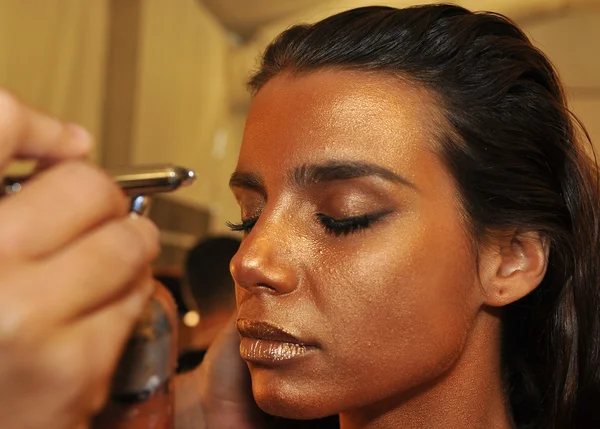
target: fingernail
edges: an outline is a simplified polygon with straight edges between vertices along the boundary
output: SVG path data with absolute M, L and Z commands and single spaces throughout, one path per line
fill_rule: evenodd
M 73 138 L 70 140 L 72 145 L 83 153 L 86 153 L 90 151 L 93 145 L 93 139 L 90 133 L 86 129 L 81 126 L 77 124 L 72 123 L 67 125 L 68 129 L 71 134 Z

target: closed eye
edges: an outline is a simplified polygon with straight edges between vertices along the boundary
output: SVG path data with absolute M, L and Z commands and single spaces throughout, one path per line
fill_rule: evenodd
M 381 213 L 368 214 L 337 219 L 321 213 L 317 213 L 317 217 L 327 232 L 337 236 L 346 235 L 366 229 L 372 226 L 372 224 L 380 220 L 387 215 L 391 213 L 391 211 L 379 212 Z
M 380 220 L 392 211 L 386 211 L 378 213 L 368 214 L 337 219 L 322 213 L 317 213 L 317 218 L 326 231 L 336 236 L 346 235 L 366 229 L 372 226 L 372 224 Z M 258 217 L 246 218 L 239 223 L 226 222 L 226 224 L 231 231 L 238 232 L 249 233 L 257 222 Z

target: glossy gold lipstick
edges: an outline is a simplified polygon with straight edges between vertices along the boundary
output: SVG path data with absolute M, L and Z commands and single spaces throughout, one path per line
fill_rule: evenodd
M 267 365 L 282 363 L 305 355 L 316 347 L 313 345 L 307 344 L 303 341 L 282 328 L 267 322 L 257 321 L 252 321 L 245 319 L 238 319 L 236 325 L 241 337 L 240 350 L 240 354 L 243 359 L 251 363 Z

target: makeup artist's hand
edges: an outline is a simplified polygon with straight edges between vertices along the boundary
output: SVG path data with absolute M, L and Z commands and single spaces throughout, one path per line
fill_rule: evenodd
M 249 370 L 240 356 L 239 349 L 240 344 L 239 335 L 235 327 L 235 315 L 210 347 L 200 367 L 191 373 L 179 376 L 177 381 L 176 402 L 176 429 L 262 429 L 266 427 L 263 413 L 259 410 L 252 396 Z
M 0 169 L 16 158 L 40 160 L 51 166 L 27 183 L 19 193 L 3 197 L 0 201 L 0 427 L 8 429 L 81 429 L 87 427 L 89 418 L 104 404 L 112 373 L 133 324 L 154 287 L 148 264 L 158 252 L 158 232 L 147 219 L 128 217 L 128 204 L 123 194 L 108 176 L 80 160 L 91 150 L 92 140 L 80 127 L 64 124 L 30 109 L 6 93 L 0 91 Z

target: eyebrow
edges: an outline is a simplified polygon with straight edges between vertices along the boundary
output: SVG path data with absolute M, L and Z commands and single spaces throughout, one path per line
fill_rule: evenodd
M 330 161 L 322 164 L 307 164 L 294 169 L 291 178 L 292 183 L 302 187 L 331 181 L 352 179 L 361 177 L 376 176 L 384 179 L 393 182 L 408 186 L 416 189 L 415 185 L 407 179 L 395 173 L 390 170 L 375 164 L 360 162 L 336 161 Z
M 231 176 L 229 182 L 229 188 L 242 188 L 260 190 L 265 190 L 264 182 L 262 178 L 259 174 L 246 172 L 241 172 L 235 171 Z
M 363 162 L 341 161 L 330 161 L 325 163 L 313 164 L 306 164 L 293 169 L 287 180 L 299 187 L 305 187 L 322 183 L 340 180 L 345 180 L 363 177 L 376 176 L 392 182 L 404 185 L 412 188 L 417 189 L 416 185 L 407 179 L 383 167 L 373 164 Z M 266 189 L 262 178 L 259 174 L 250 172 L 233 172 L 228 185 L 232 188 L 236 187 L 256 190 L 262 192 Z

